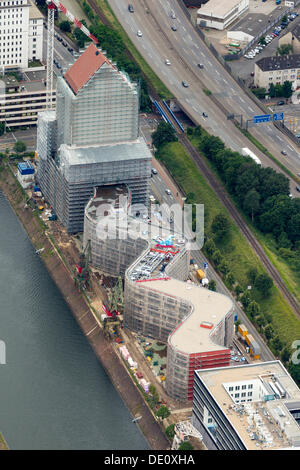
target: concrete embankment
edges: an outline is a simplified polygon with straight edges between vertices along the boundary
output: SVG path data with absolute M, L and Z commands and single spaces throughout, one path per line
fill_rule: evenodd
M 137 423 L 153 450 L 166 450 L 170 445 L 159 423 L 154 419 L 140 392 L 134 384 L 123 363 L 117 354 L 112 344 L 104 336 L 102 330 L 97 321 L 84 296 L 75 288 L 72 274 L 65 265 L 60 255 L 48 237 L 40 222 L 39 218 L 35 216 L 31 208 L 25 205 L 24 193 L 9 168 L 5 167 L 0 174 L 0 188 L 7 198 L 26 231 L 35 248 L 45 247 L 41 257 L 51 276 L 67 302 L 74 316 L 91 345 L 94 351 L 121 397 L 134 416 L 138 412 L 142 417 Z M 134 449 L 134 442 L 131 447 Z M 112 444 L 116 447 L 117 443 Z

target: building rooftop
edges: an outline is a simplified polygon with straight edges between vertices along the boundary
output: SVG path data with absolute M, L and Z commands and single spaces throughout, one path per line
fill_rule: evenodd
M 240 0 L 227 0 L 223 2 L 224 1 L 216 0 L 209 0 L 206 4 L 202 5 L 200 9 L 197 12 L 198 15 L 203 15 L 224 17 L 230 11 L 240 3 Z
M 300 54 L 296 54 L 292 55 L 288 55 L 278 56 L 266 57 L 262 58 L 256 62 L 256 65 L 263 71 L 285 70 L 286 69 L 300 68 Z
M 139 136 L 138 140 L 125 142 L 92 146 L 77 147 L 73 147 L 63 144 L 60 147 L 60 152 L 62 164 L 66 166 L 75 165 L 83 165 L 96 163 L 129 160 L 152 158 L 152 155 L 143 138 Z
M 186 317 L 173 333 L 170 334 L 168 341 L 171 346 L 184 353 L 191 354 L 201 351 L 219 351 L 227 348 L 217 344 L 213 340 L 214 332 L 218 325 L 233 308 L 233 304 L 230 298 L 222 294 L 211 291 L 206 288 L 190 283 L 180 281 L 172 278 L 165 280 L 151 280 L 147 282 L 147 288 L 167 294 L 167 295 L 182 299 L 191 304 L 191 314 Z
M 95 190 L 94 196 L 89 202 L 86 207 L 85 212 L 88 216 L 97 221 L 99 216 L 100 215 L 98 211 L 99 207 L 103 206 L 105 210 L 108 210 L 108 207 L 112 207 L 116 211 L 122 210 L 126 212 L 130 204 L 131 198 L 130 190 L 126 184 L 120 184 L 118 185 L 109 185 L 96 187 Z M 105 214 L 101 214 L 102 217 Z
M 67 71 L 64 76 L 66 81 L 74 93 L 77 94 L 80 89 L 84 86 L 100 67 L 104 64 L 111 64 L 104 54 L 96 47 L 94 43 L 91 43 L 83 53 L 79 57 L 75 62 Z
M 296 409 L 300 398 L 300 390 L 280 361 L 271 361 L 271 362 L 243 365 L 231 367 L 199 370 L 195 372 L 204 384 L 237 433 L 247 449 L 251 450 L 268 449 L 274 450 L 283 448 L 296 447 L 300 446 L 300 427 L 288 409 Z M 234 385 L 235 382 L 239 384 L 252 382 L 255 389 L 255 383 L 261 389 L 270 382 L 274 384 L 279 383 L 284 393 L 282 398 L 271 399 L 266 397 L 243 403 L 235 403 L 227 391 L 228 385 Z
M 29 12 L 29 19 L 41 19 L 45 18 L 43 16 L 37 7 L 33 2 L 32 0 L 29 0 L 30 7 Z

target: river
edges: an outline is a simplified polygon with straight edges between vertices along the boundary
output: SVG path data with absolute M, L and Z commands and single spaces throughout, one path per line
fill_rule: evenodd
M 6 344 L 6 365 L 0 364 L 0 429 L 11 449 L 30 449 L 34 450 L 55 449 L 92 449 L 115 450 L 149 449 L 148 444 L 136 424 L 132 423 L 131 416 L 73 317 L 69 308 L 31 244 L 25 231 L 4 196 L 0 193 L 0 339 Z

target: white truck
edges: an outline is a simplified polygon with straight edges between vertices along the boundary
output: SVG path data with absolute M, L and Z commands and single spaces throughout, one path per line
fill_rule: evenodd
M 242 148 L 242 152 L 240 153 L 244 156 L 247 156 L 251 158 L 255 163 L 261 166 L 262 165 L 260 159 L 248 148 Z

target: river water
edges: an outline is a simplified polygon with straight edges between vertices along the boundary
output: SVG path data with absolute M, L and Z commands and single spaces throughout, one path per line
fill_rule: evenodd
M 132 423 L 131 416 L 74 319 L 70 310 L 31 244 L 25 231 L 5 198 L 0 191 L 0 340 L 4 341 L 6 346 L 6 365 L 0 364 L 0 429 L 11 449 L 94 449 L 115 450 L 150 449 L 136 424 Z

